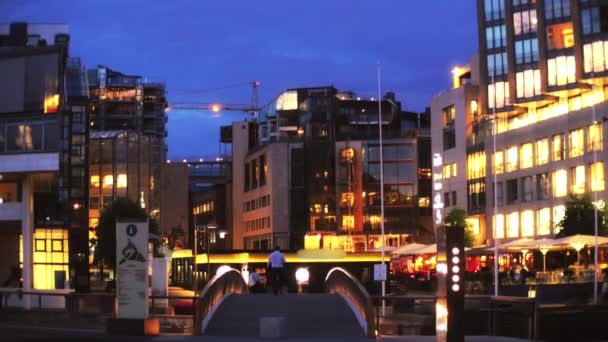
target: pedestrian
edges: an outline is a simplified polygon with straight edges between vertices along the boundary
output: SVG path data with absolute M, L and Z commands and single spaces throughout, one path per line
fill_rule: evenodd
M 280 251 L 280 247 L 276 246 L 274 251 L 269 255 L 268 265 L 267 266 L 269 278 L 269 284 L 272 289 L 273 294 L 277 295 L 281 292 L 283 285 L 284 275 L 283 275 L 285 263 L 285 259 L 284 255 Z
M 262 292 L 262 288 L 261 279 L 258 273 L 255 270 L 250 273 L 249 277 L 249 281 L 248 285 L 250 290 L 250 293 L 258 293 Z

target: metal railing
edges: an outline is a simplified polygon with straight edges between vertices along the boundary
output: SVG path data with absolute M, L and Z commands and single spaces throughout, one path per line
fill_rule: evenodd
M 47 292 L 25 291 L 20 288 L 8 289 L 10 288 L 4 288 L 0 290 L 1 304 L 1 308 L 7 308 L 9 305 L 9 297 L 13 295 L 17 296 L 21 300 L 25 296 L 30 296 L 30 306 L 36 308 L 33 302 L 37 302 L 37 307 L 39 310 L 43 309 L 43 297 L 64 297 L 64 301 L 68 296 L 74 294 L 71 292 L 58 293 L 56 292 Z
M 357 309 L 360 313 L 366 324 L 366 335 L 371 338 L 375 337 L 377 332 L 377 322 L 375 319 L 373 299 L 358 279 L 342 268 L 337 267 L 330 270 L 326 276 L 325 283 L 326 292 L 341 294 L 347 297 Z
M 238 270 L 232 269 L 220 275 L 214 276 L 205 286 L 198 297 L 198 301 L 196 303 L 193 317 L 194 321 L 193 335 L 200 335 L 203 331 L 203 321 L 214 307 L 223 299 L 225 295 L 232 294 L 247 294 L 249 291 L 247 284 Z

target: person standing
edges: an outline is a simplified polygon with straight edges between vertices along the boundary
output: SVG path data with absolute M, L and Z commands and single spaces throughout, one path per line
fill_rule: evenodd
M 284 255 L 280 251 L 280 247 L 276 246 L 274 251 L 270 254 L 268 262 L 269 285 L 272 289 L 273 294 L 277 295 L 280 293 L 283 286 L 284 275 L 283 274 L 285 263 L 285 259 Z

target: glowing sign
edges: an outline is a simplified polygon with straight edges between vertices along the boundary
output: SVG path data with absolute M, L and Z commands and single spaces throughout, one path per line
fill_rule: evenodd
M 436 152 L 433 156 L 433 167 L 438 167 L 442 165 L 443 164 L 442 159 L 442 158 L 441 154 L 437 153 Z

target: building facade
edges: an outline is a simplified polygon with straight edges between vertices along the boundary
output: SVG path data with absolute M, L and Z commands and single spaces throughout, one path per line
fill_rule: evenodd
M 87 97 L 86 76 L 77 58 L 68 60 L 69 35 L 67 25 L 41 25 L 22 23 L 14 23 L 0 26 L 0 81 L 0 202 L 0 226 L 2 258 L 0 270 L 1 280 L 6 287 L 20 287 L 27 291 L 76 289 L 83 291 L 88 290 L 88 230 L 83 213 L 87 196 L 86 177 L 86 152 L 88 128 L 86 104 L 82 99 Z M 27 307 L 29 299 L 25 296 L 22 304 Z
M 455 107 L 456 141 L 464 144 L 467 159 L 463 159 L 463 147 L 457 148 L 458 157 L 443 153 L 442 168 L 435 169 L 444 192 L 454 188 L 459 194 L 466 180 L 469 217 L 479 219 L 481 239 L 492 245 L 497 238 L 501 242 L 523 237 L 552 237 L 559 231 L 558 223 L 565 214 L 564 202 L 569 194 L 589 195 L 601 205 L 606 201 L 605 171 L 606 149 L 604 140 L 606 115 L 608 108 L 608 6 L 601 1 L 579 1 L 561 0 L 527 1 L 481 0 L 477 1 L 479 36 L 479 85 L 477 99 L 474 92 L 466 96 L 467 85 L 451 92 L 465 92 L 452 101 L 438 96 L 433 112 L 437 137 L 447 138 L 437 120 L 441 120 L 446 108 L 456 103 L 465 104 Z M 457 171 L 457 179 L 450 180 L 446 173 L 446 163 L 466 161 L 466 175 Z M 470 201 L 478 186 L 471 185 L 484 178 L 485 196 L 471 209 Z M 446 140 L 436 139 L 432 152 L 441 153 Z M 447 205 L 445 197 L 434 210 Z M 471 101 L 478 101 L 473 109 Z M 481 128 L 475 131 L 468 127 Z
M 288 89 L 263 108 L 256 122 L 234 123 L 233 128 L 233 161 L 235 246 L 251 249 L 265 249 L 277 245 L 285 249 L 316 248 L 343 249 L 349 251 L 364 251 L 380 247 L 380 182 L 378 101 L 357 97 L 353 92 L 342 92 L 332 87 Z M 385 210 L 386 245 L 399 246 L 409 239 L 432 240 L 430 196 L 431 169 L 430 162 L 430 133 L 428 129 L 428 114 L 403 112 L 393 94 L 388 93 L 381 102 L 383 114 L 382 124 L 383 134 Z M 253 133 L 257 139 L 252 143 Z

